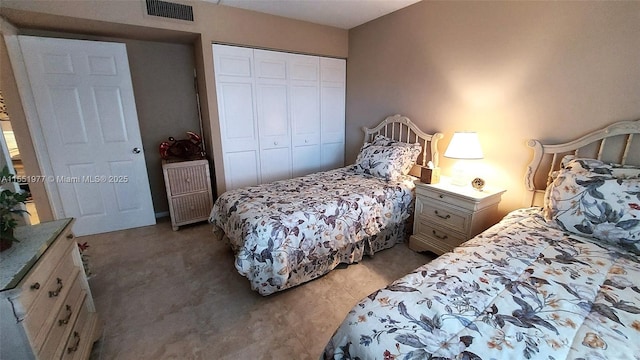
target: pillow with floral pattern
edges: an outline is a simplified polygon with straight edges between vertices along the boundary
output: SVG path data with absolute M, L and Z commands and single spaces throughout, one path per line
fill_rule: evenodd
M 389 146 L 373 145 L 373 143 L 367 143 L 362 148 L 356 160 L 355 169 L 357 173 L 367 174 L 382 178 L 386 180 L 394 180 L 408 173 L 415 162 L 417 157 L 420 152 L 420 148 L 415 147 Z
M 385 146 L 390 146 L 413 147 L 419 147 L 421 150 L 421 146 L 419 142 L 414 143 L 402 142 L 403 141 L 394 140 L 383 135 L 379 134 L 377 134 L 374 138 L 371 143 L 372 145 Z
M 640 178 L 640 168 L 633 166 L 604 162 L 600 160 L 588 158 L 579 158 L 573 155 L 565 155 L 561 161 L 561 171 L 556 171 L 551 174 L 552 181 L 553 183 L 560 173 L 565 174 L 569 172 L 584 180 L 588 180 L 596 176 L 605 179 L 627 179 Z M 552 186 L 550 185 L 546 190 L 543 200 L 543 214 L 546 220 L 551 220 L 550 209 L 550 201 Z
M 554 221 L 564 230 L 578 235 L 590 237 L 609 243 L 616 244 L 640 255 L 640 179 L 636 178 L 617 179 L 609 174 L 591 173 L 590 177 L 587 172 L 578 171 L 574 168 L 560 169 L 554 181 L 548 188 L 549 193 L 548 206 L 545 210 L 545 219 Z

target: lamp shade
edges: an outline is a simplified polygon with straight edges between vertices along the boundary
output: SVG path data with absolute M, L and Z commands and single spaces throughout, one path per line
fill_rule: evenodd
M 444 154 L 444 157 L 456 159 L 483 159 L 483 154 L 477 133 L 475 132 L 455 132 Z

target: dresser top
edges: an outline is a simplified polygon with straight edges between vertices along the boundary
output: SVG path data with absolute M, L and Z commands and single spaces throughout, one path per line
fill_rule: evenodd
M 12 247 L 0 253 L 0 291 L 8 290 L 13 288 L 17 285 L 49 247 L 58 236 L 73 219 L 68 218 L 27 226 L 20 226 L 15 229 L 14 235 L 21 242 L 14 242 Z

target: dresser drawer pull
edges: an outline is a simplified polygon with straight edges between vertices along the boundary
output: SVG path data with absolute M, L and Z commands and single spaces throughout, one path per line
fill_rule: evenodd
M 441 194 L 439 194 L 439 198 L 442 199 L 446 198 L 445 197 L 445 195 Z
M 441 236 L 440 234 L 439 236 L 435 230 L 432 230 L 432 232 L 433 236 L 434 236 L 439 239 L 444 240 L 448 239 L 448 236 L 446 235 Z
M 69 354 L 73 352 L 77 351 L 80 343 L 80 336 L 78 332 L 76 331 L 74 331 L 73 336 L 75 339 L 75 343 L 74 345 L 67 348 L 67 353 Z
M 72 308 L 70 305 L 66 305 L 66 309 L 67 313 L 66 317 L 63 319 L 59 319 L 59 326 L 67 325 L 73 313 Z
M 190 178 L 186 178 L 185 181 L 186 183 L 190 183 L 191 181 L 191 179 Z
M 33 290 L 38 290 L 40 287 L 40 283 L 38 282 L 36 282 L 30 286 L 30 289 Z
M 448 215 L 444 216 L 440 214 L 439 214 L 438 210 L 434 210 L 435 215 L 441 218 L 446 220 L 452 217 L 451 216 L 450 214 L 446 214 Z
M 74 234 L 71 233 L 67 235 L 66 238 L 68 239 L 72 239 L 74 238 Z
M 58 286 L 57 289 L 53 291 L 49 291 L 49 297 L 57 297 L 62 289 L 63 288 L 63 284 L 62 279 L 58 278 L 57 277 L 57 282 Z

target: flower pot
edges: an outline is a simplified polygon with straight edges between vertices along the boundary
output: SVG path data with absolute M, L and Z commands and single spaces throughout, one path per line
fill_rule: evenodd
M 13 236 L 14 228 L 10 228 L 0 234 L 0 252 L 8 249 L 12 247 L 14 237 Z

